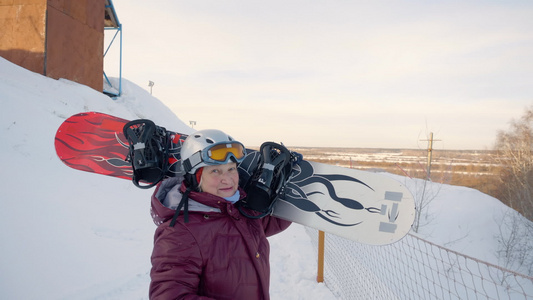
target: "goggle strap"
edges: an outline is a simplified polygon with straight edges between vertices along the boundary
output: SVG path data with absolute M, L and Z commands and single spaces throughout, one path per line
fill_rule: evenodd
M 187 159 L 183 161 L 183 166 L 186 173 L 187 173 L 199 164 L 202 163 L 202 160 L 200 152 L 197 152 Z

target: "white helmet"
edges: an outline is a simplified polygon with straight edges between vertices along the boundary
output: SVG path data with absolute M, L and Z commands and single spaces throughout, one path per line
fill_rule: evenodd
M 182 170 L 184 174 L 195 174 L 198 169 L 210 165 L 217 165 L 226 164 L 231 161 L 239 163 L 243 160 L 246 154 L 246 150 L 242 143 L 236 141 L 230 136 L 220 130 L 210 129 L 198 131 L 188 136 L 182 145 L 180 153 L 182 164 Z

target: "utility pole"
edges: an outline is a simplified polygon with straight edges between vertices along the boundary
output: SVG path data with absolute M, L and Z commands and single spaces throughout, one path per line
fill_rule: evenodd
M 427 152 L 428 150 L 427 165 L 427 180 L 430 180 L 431 170 L 432 155 L 433 149 L 433 142 L 436 141 L 442 141 L 440 140 L 434 140 L 433 137 L 433 132 L 430 132 L 430 135 L 428 140 L 421 140 L 424 141 L 428 141 L 428 147 Z
M 195 124 L 196 126 L 196 121 L 189 121 L 192 128 L 194 129 Z

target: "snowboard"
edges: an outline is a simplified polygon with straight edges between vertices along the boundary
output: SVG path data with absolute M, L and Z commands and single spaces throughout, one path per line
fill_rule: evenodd
M 408 189 L 399 182 L 385 175 L 309 161 L 302 159 L 293 164 L 291 173 L 272 210 L 274 216 L 358 242 L 371 245 L 383 245 L 396 242 L 408 233 L 414 220 L 415 214 L 414 200 Z M 86 112 L 71 116 L 60 125 L 55 136 L 55 148 L 58 156 L 63 163 L 74 169 L 130 180 L 133 178 L 133 168 L 129 156 L 130 146 L 123 132 L 123 128 L 129 121 L 124 119 L 98 112 Z M 181 176 L 179 149 L 188 134 L 167 131 L 168 166 L 165 177 Z M 242 180 L 246 181 L 253 175 L 261 155 L 258 151 L 247 149 L 247 156 L 239 165 L 239 174 Z

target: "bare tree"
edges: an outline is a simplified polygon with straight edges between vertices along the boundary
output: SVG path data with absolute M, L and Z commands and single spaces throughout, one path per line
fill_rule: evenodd
M 528 108 L 520 119 L 511 121 L 509 130 L 498 132 L 495 148 L 498 152 L 498 162 L 502 167 L 500 175 L 500 184 L 497 190 L 497 198 L 524 216 L 506 213 L 500 222 L 500 230 L 497 238 L 499 245 L 498 256 L 505 267 L 521 270 L 529 275 L 533 274 L 533 221 L 533 185 L 533 106 Z
M 499 246 L 496 254 L 498 257 L 502 266 L 508 269 L 514 270 L 529 275 L 529 276 L 533 275 L 533 222 L 530 222 L 518 213 L 509 211 L 504 214 L 500 220 L 495 220 L 499 225 L 499 231 L 495 236 Z
M 428 209 L 432 201 L 436 199 L 442 187 L 442 184 L 450 180 L 445 173 L 441 173 L 440 180 L 436 181 L 442 183 L 440 184 L 429 184 L 433 182 L 431 170 L 432 166 L 433 141 L 441 141 L 433 139 L 433 132 L 426 133 L 427 139 L 422 141 L 428 141 L 427 155 L 427 164 L 425 169 L 420 165 L 423 174 L 414 174 L 414 177 L 419 178 L 425 178 L 422 183 L 418 180 L 414 180 L 414 184 L 411 192 L 414 198 L 416 207 L 415 219 L 412 226 L 413 231 L 419 233 L 420 228 L 430 223 L 434 220 L 435 216 L 431 215 Z
M 512 208 L 516 210 L 533 222 L 533 106 L 526 110 L 523 116 L 517 120 L 511 120 L 509 131 L 499 131 L 498 133 L 495 147 L 498 152 L 498 162 L 502 165 L 502 170 L 500 176 L 501 181 L 498 191 L 498 198 Z
M 418 233 L 420 228 L 432 222 L 435 218 L 435 216 L 431 215 L 428 210 L 429 206 L 433 200 L 437 197 L 441 189 L 442 185 L 440 184 L 427 184 L 430 182 L 429 179 L 422 180 L 418 179 L 414 179 L 414 183 L 411 189 L 410 189 L 415 201 L 415 204 L 417 208 L 415 215 L 415 219 L 412 226 L 413 231 Z

